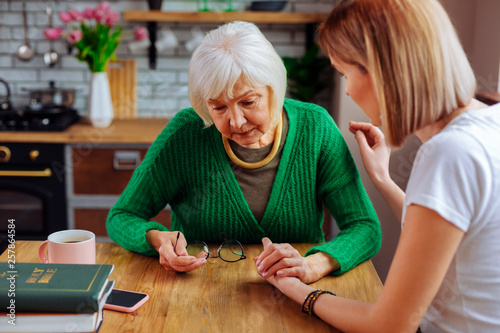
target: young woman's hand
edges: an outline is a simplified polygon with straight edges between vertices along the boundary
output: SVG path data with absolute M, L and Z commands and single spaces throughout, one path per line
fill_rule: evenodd
M 349 130 L 354 134 L 360 148 L 360 151 L 364 166 L 370 179 L 389 205 L 396 218 L 401 222 L 401 219 L 405 194 L 397 184 L 391 179 L 389 171 L 389 164 L 391 152 L 390 148 L 386 143 L 384 135 L 380 129 L 369 123 L 360 123 L 351 121 L 349 124 Z
M 384 135 L 380 129 L 369 123 L 356 122 L 352 121 L 349 124 L 349 130 L 354 134 L 359 146 L 364 166 L 372 182 L 378 187 L 380 183 L 385 182 L 390 180 L 389 169 L 389 162 L 391 151 L 390 147 L 386 143 Z

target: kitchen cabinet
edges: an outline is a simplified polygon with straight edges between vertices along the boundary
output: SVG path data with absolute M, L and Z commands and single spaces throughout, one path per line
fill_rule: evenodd
M 147 146 L 139 145 L 134 145 L 138 148 L 133 149 L 134 146 L 128 145 L 113 145 L 108 148 L 99 147 L 90 150 L 84 149 L 80 149 L 79 145 L 71 145 L 71 152 L 73 175 L 73 194 L 78 195 L 120 195 L 125 188 L 133 172 L 143 159 L 147 151 Z
M 237 12 L 173 12 L 159 11 L 155 10 L 151 11 L 130 10 L 124 12 L 124 20 L 136 22 L 147 22 L 150 41 L 149 56 L 149 66 L 152 70 L 156 68 L 156 60 L 157 54 L 155 44 L 157 33 L 157 22 L 180 22 L 203 23 L 222 23 L 234 21 L 244 21 L 256 23 L 283 24 L 304 24 L 306 36 L 306 49 L 314 44 L 314 26 L 327 18 L 328 13 L 277 12 L 247 11 Z
M 83 144 L 71 144 L 66 146 L 66 165 L 68 172 L 68 218 L 70 228 L 83 229 L 92 231 L 102 240 L 107 237 L 106 226 L 106 221 L 109 210 L 117 200 L 127 185 L 135 169 L 140 164 L 149 148 L 149 144 L 101 144 L 96 147 L 89 148 Z M 167 206 L 160 214 L 152 219 L 170 228 L 170 211 Z

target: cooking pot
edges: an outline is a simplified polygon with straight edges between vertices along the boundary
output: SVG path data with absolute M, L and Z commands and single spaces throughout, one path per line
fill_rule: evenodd
M 75 89 L 66 89 L 55 87 L 54 81 L 49 81 L 49 87 L 45 89 L 23 89 L 30 92 L 30 108 L 33 109 L 41 108 L 45 105 L 51 105 L 64 106 L 71 107 L 75 100 Z
M 0 111 L 8 110 L 12 109 L 12 105 L 10 101 L 10 89 L 8 83 L 2 79 L 0 79 L 0 83 L 1 83 L 5 86 L 6 92 L 6 96 L 0 96 Z

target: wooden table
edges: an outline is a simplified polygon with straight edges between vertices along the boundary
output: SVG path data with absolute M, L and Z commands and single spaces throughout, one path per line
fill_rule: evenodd
M 230 264 L 219 259 L 210 259 L 202 268 L 186 274 L 178 274 L 166 271 L 159 263 L 157 257 L 149 257 L 126 250 L 114 243 L 97 243 L 97 264 L 114 264 L 110 279 L 116 281 L 115 288 L 144 292 L 150 295 L 150 300 L 133 313 L 129 314 L 106 310 L 100 333 L 117 332 L 316 332 L 339 332 L 321 320 L 302 313 L 298 304 L 288 298 L 258 275 L 253 259 L 262 251 L 262 245 L 243 245 L 247 259 Z M 328 289 L 335 292 L 338 296 L 369 302 L 375 301 L 382 290 L 382 284 L 371 262 L 367 261 L 339 277 L 328 276 L 312 284 L 316 288 Z M 16 241 L 16 262 L 39 262 L 37 252 L 40 241 Z M 314 244 L 293 244 L 303 254 Z M 0 261 L 7 261 L 7 252 L 0 255 Z

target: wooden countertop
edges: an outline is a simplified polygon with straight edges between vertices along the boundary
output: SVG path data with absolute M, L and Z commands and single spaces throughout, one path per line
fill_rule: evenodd
M 84 142 L 145 144 L 151 144 L 167 124 L 170 119 L 164 118 L 142 118 L 122 120 L 115 119 L 108 128 L 98 128 L 94 127 L 90 124 L 89 120 L 84 118 L 63 132 L 22 132 L 0 131 L 0 142 L 26 142 L 49 143 L 79 143 Z

